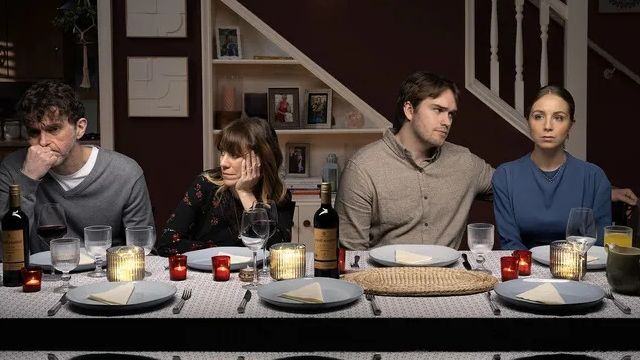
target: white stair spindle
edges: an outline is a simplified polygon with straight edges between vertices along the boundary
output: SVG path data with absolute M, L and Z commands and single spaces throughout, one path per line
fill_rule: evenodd
M 497 95 L 499 95 L 499 71 L 498 48 L 498 30 L 497 7 L 497 0 L 492 0 L 491 24 L 490 45 L 490 87 L 492 91 Z
M 520 114 L 524 115 L 524 92 L 523 69 L 523 34 L 522 30 L 523 8 L 524 0 L 515 0 L 515 4 L 516 16 L 515 14 L 517 28 L 516 33 L 515 56 L 515 71 L 516 69 L 514 88 L 515 93 L 514 98 L 515 104 L 515 108 Z
M 540 69 L 540 86 L 542 87 L 548 85 L 548 58 L 547 43 L 548 35 L 549 13 L 549 5 L 547 1 L 543 0 L 540 3 L 540 10 L 539 14 L 540 28 L 541 48 Z

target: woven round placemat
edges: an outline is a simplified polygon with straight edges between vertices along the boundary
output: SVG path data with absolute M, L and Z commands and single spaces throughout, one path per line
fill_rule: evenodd
M 344 275 L 343 279 L 361 285 L 366 293 L 378 295 L 401 296 L 426 296 L 449 295 L 463 295 L 484 292 L 491 290 L 497 282 L 496 278 L 490 274 L 474 271 L 435 267 L 391 267 L 387 268 L 375 268 Z

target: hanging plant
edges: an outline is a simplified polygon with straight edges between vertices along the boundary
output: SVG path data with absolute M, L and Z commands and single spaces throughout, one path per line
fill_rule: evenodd
M 90 0 L 69 0 L 58 9 L 58 13 L 51 23 L 56 27 L 60 29 L 64 32 L 72 32 L 77 38 L 78 43 L 83 46 L 83 77 L 79 87 L 86 88 L 90 88 L 91 86 L 89 78 L 87 45 L 90 43 L 87 37 L 89 31 L 96 27 L 96 19 L 97 13 L 95 7 L 94 2 Z

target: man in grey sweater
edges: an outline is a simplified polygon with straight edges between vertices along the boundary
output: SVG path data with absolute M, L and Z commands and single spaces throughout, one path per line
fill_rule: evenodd
M 90 225 L 112 225 L 113 246 L 125 245 L 125 227 L 137 225 L 154 225 L 153 214 L 146 184 L 142 169 L 135 161 L 119 153 L 93 146 L 85 146 L 79 143 L 87 128 L 84 107 L 71 87 L 60 82 L 47 80 L 36 84 L 29 88 L 18 105 L 18 111 L 27 131 L 29 147 L 15 151 L 6 157 L 0 165 L 0 210 L 4 215 L 9 207 L 9 184 L 19 184 L 22 192 L 22 209 L 29 217 L 31 254 L 48 250 L 48 245 L 37 233 L 39 210 L 45 203 L 60 203 L 66 212 L 67 236 L 83 238 L 83 228 Z

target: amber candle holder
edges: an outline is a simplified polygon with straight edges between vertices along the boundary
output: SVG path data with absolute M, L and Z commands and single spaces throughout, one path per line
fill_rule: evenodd
M 212 266 L 213 276 L 215 281 L 228 281 L 230 278 L 230 256 L 226 255 L 217 255 L 212 257 Z
M 145 275 L 145 259 L 144 248 L 137 246 L 118 246 L 107 249 L 107 278 L 109 282 L 120 281 L 130 281 L 143 280 Z
M 519 275 L 523 276 L 527 276 L 531 274 L 532 258 L 532 252 L 528 250 L 515 250 L 512 255 L 519 258 Z
M 42 274 L 42 268 L 33 266 L 25 267 L 21 268 L 22 282 L 22 288 L 23 292 L 37 292 L 41 290 Z
M 181 281 L 186 280 L 187 274 L 187 255 L 177 254 L 178 255 L 173 255 L 169 257 L 169 264 L 170 280 L 175 281 Z
M 580 280 L 586 272 L 586 257 L 571 243 L 565 240 L 559 240 L 551 243 L 550 246 L 550 262 L 549 266 L 552 277 L 573 280 Z
M 515 256 L 504 256 L 500 258 L 501 266 L 501 277 L 503 282 L 506 281 L 516 279 L 518 278 L 519 270 L 519 257 Z
M 271 277 L 276 280 L 283 280 L 288 279 L 301 278 L 305 276 L 306 268 L 306 249 L 304 244 L 286 243 L 278 243 L 271 246 L 270 250 L 271 262 Z

